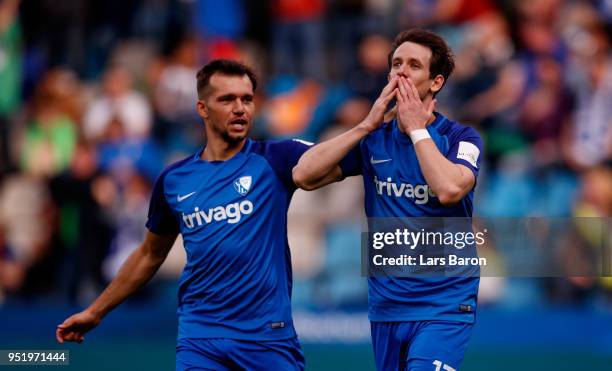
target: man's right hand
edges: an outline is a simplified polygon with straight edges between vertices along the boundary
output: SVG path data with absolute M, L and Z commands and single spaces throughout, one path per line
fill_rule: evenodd
M 375 102 L 366 118 L 358 125 L 369 132 L 376 130 L 384 122 L 386 110 L 389 103 L 399 93 L 398 86 L 398 77 L 396 76 L 389 81 L 388 83 L 383 89 L 380 95 Z
M 66 319 L 62 324 L 58 325 L 56 332 L 56 338 L 59 343 L 64 343 L 64 341 L 72 341 L 80 343 L 84 340 L 84 334 L 96 327 L 100 323 L 101 319 L 87 310 L 85 310 Z

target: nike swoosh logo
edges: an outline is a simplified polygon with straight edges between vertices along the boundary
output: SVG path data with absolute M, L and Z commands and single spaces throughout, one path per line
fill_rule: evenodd
M 192 192 L 183 196 L 179 195 L 177 195 L 177 201 L 180 202 L 188 198 L 196 193 L 195 191 L 193 192 Z
M 387 162 L 393 160 L 391 159 L 375 160 L 372 155 L 370 160 L 371 164 L 378 164 Z

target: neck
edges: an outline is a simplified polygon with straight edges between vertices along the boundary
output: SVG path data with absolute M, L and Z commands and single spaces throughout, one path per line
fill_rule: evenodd
M 246 142 L 246 138 L 238 142 L 234 143 L 230 143 L 223 140 L 217 140 L 210 138 L 205 148 L 200 157 L 202 160 L 209 161 L 223 161 L 227 160 L 231 158 L 238 153 L 242 149 Z
M 433 123 L 436 119 L 436 116 L 434 112 L 432 112 L 432 113 L 426 124 L 426 127 Z

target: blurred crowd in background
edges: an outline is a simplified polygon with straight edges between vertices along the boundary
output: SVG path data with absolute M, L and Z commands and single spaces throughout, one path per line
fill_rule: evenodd
M 485 154 L 476 194 L 475 214 L 480 216 L 611 217 L 612 209 L 612 1 L 608 0 L 198 0 L 44 0 L 34 1 L 0 0 L 0 302 L 39 300 L 85 304 L 102 290 L 143 237 L 152 184 L 164 166 L 196 151 L 205 144 L 203 123 L 196 113 L 196 70 L 213 58 L 235 58 L 254 66 L 262 84 L 256 93 L 257 114 L 252 136 L 259 139 L 298 138 L 317 142 L 346 130 L 364 118 L 388 78 L 387 56 L 394 36 L 401 30 L 420 26 L 440 33 L 454 50 L 457 68 L 438 98 L 437 111 L 476 128 L 485 140 Z M 296 192 L 291 209 L 289 227 L 295 275 L 294 304 L 297 308 L 362 310 L 366 308 L 367 286 L 361 275 L 360 235 L 363 216 L 362 179 L 352 178 L 315 192 Z M 555 303 L 612 309 L 612 282 L 607 278 L 583 277 L 516 279 L 499 277 L 482 279 L 480 302 L 486 305 L 513 306 Z M 570 266 L 598 246 L 588 228 L 579 228 L 562 242 L 568 246 L 562 256 Z M 181 271 L 184 257 L 179 240 L 160 276 L 173 282 Z M 159 294 L 143 291 L 141 301 Z

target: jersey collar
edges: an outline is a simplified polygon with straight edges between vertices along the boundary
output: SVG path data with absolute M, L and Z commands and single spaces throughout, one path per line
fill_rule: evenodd
M 227 160 L 228 161 L 232 159 L 238 155 L 239 154 L 247 153 L 250 149 L 253 143 L 252 139 L 248 138 L 247 137 L 245 143 L 239 152 L 231 158 Z M 220 163 L 227 162 L 225 161 L 205 161 L 201 160 L 201 156 L 205 148 L 205 146 L 204 146 L 198 150 L 194 155 L 193 157 L 193 161 L 198 162 L 196 161 L 201 161 L 209 163 Z

